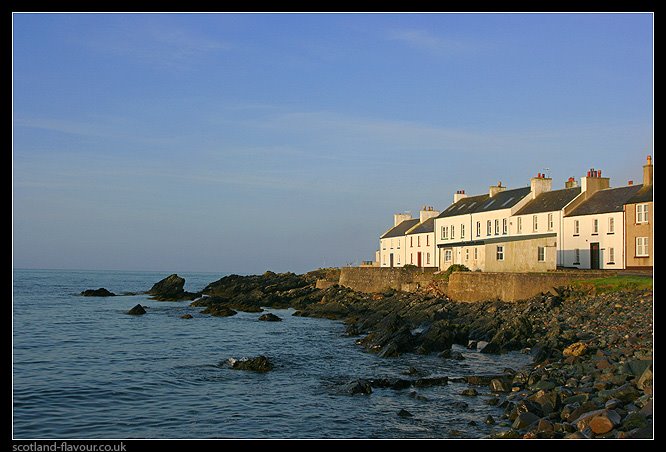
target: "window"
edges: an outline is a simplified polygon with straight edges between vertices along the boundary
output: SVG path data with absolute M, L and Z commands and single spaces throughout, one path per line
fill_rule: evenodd
M 441 228 L 441 238 L 442 240 L 446 240 L 445 228 L 443 225 Z
M 574 220 L 574 235 L 577 236 L 579 235 L 580 231 L 580 227 L 579 220 Z
M 580 265 L 580 249 L 576 248 L 575 250 L 574 248 L 574 260 L 573 264 L 578 265 Z
M 534 232 L 538 231 L 538 217 L 537 215 L 533 215 L 533 230 Z
M 612 217 L 611 216 L 608 220 L 608 234 L 614 234 L 614 218 Z
M 410 253 L 410 264 L 413 264 L 413 253 Z
M 428 253 L 430 252 L 426 253 L 426 264 L 429 265 L 430 265 L 430 253 Z
M 410 236 L 410 247 L 413 247 L 413 236 Z
M 417 247 L 420 247 L 420 236 L 417 236 Z
M 648 247 L 648 237 L 637 237 L 636 240 L 636 256 L 639 257 L 645 257 L 649 256 Z
M 506 218 L 502 220 L 502 232 L 505 236 L 508 232 L 508 221 Z
M 636 205 L 636 223 L 647 223 L 648 221 L 648 204 L 640 204 Z
M 400 254 L 395 255 L 397 256 L 397 265 L 400 265 Z
M 545 247 L 537 247 L 538 255 L 538 262 L 545 262 Z
M 517 220 L 517 232 L 518 234 L 522 233 L 522 217 L 518 217 Z
M 478 258 L 478 250 L 476 246 L 474 249 L 474 259 L 477 260 Z
M 429 246 L 429 235 L 426 235 L 426 246 Z
M 500 231 L 499 226 L 499 221 L 497 218 L 495 221 L 494 219 L 495 229 L 495 235 L 499 235 Z
M 451 239 L 454 239 L 455 237 L 455 228 L 452 224 L 451 229 Z
M 469 248 L 466 248 L 465 251 L 465 260 L 468 261 L 469 259 Z
M 390 248 L 393 249 L 394 245 L 394 241 L 392 238 L 391 241 Z
M 479 237 L 480 237 L 481 233 L 481 222 L 477 221 L 476 226 L 476 236 Z
M 503 261 L 504 259 L 504 247 L 502 246 L 497 246 L 496 249 L 496 259 L 499 261 Z
M 599 220 L 597 219 L 593 219 L 593 234 L 598 234 L 599 230 Z
M 384 241 L 382 241 L 382 249 L 385 250 L 386 250 L 386 242 Z
M 400 249 L 400 246 L 401 240 L 399 239 L 398 238 L 397 249 Z
M 489 219 L 487 222 L 487 236 L 490 236 L 492 233 L 492 223 Z
M 446 262 L 450 262 L 451 261 L 452 253 L 450 249 L 446 249 L 448 250 L 445 250 L 445 260 Z
M 608 264 L 614 264 L 615 258 L 615 254 L 614 249 L 613 247 L 609 247 L 608 250 L 608 257 L 609 261 Z
M 465 238 L 465 227 L 462 223 L 460 226 L 460 238 L 463 239 Z
M 553 214 L 552 213 L 548 213 L 548 231 L 552 231 L 554 227 L 553 216 Z

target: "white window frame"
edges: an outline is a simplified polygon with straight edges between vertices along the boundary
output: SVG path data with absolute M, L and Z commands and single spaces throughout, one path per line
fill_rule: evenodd
M 540 262 L 545 262 L 546 252 L 546 248 L 543 246 L 538 246 L 537 249 L 537 261 Z
M 548 213 L 548 231 L 552 231 L 554 228 L 553 213 Z
M 507 235 L 508 233 L 508 219 L 506 218 L 505 217 L 502 221 L 502 233 L 503 235 Z
M 487 236 L 491 236 L 492 234 L 492 222 L 491 220 L 487 220 Z
M 481 235 L 481 223 L 482 222 L 478 221 L 476 223 L 476 237 L 480 237 Z
M 460 226 L 460 238 L 463 239 L 465 238 L 465 226 L 466 225 L 462 224 Z
M 574 220 L 574 235 L 579 235 L 580 233 L 580 224 L 579 220 Z
M 615 262 L 615 251 L 614 247 L 609 247 L 608 250 L 608 255 L 609 259 L 608 260 L 608 264 L 614 264 Z
M 636 253 L 636 257 L 649 257 L 648 241 L 648 237 L 636 237 L 636 247 L 635 249 Z
M 599 221 L 596 217 L 594 220 L 593 218 L 593 224 L 592 233 L 594 234 L 598 234 L 599 232 Z
M 504 246 L 502 245 L 497 245 L 496 248 L 496 260 L 499 261 L 504 261 Z
M 500 233 L 499 219 L 495 219 L 494 221 L 495 229 L 495 235 L 499 235 Z
M 474 247 L 474 260 L 478 260 L 478 248 L 476 247 Z
M 465 248 L 465 261 L 469 261 L 469 248 Z
M 451 249 L 447 249 L 446 251 L 445 249 L 445 262 L 451 262 L 452 260 L 452 251 Z
M 538 230 L 538 215 L 533 215 L 533 232 L 537 232 Z
M 451 239 L 454 239 L 455 237 L 455 226 L 453 225 L 451 225 L 451 236 L 450 234 Z
M 637 204 L 636 207 L 636 223 L 638 224 L 647 223 L 649 222 L 648 211 L 648 205 L 649 204 L 646 203 L 642 204 Z
M 614 217 L 609 217 L 608 222 L 608 234 L 614 234 Z
M 574 251 L 574 262 L 572 263 L 580 265 L 580 250 L 579 248 L 575 248 Z
M 520 234 L 522 233 L 522 217 L 518 217 L 517 220 L 517 233 Z
M 430 254 L 428 251 L 426 254 L 426 264 L 429 265 L 430 265 Z

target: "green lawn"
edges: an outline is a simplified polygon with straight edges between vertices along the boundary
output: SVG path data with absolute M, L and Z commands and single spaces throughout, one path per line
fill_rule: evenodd
M 628 290 L 651 290 L 653 287 L 653 278 L 648 276 L 611 276 L 599 278 L 575 280 L 572 284 L 573 287 L 583 290 L 588 289 L 592 289 L 597 293 L 607 293 Z

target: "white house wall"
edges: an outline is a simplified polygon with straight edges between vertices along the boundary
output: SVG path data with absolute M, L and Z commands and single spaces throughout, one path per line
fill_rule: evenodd
M 405 239 L 404 235 L 399 237 L 396 237 L 380 239 L 380 267 L 390 267 L 390 255 L 393 254 L 393 267 L 401 267 L 405 265 Z
M 405 266 L 406 264 L 418 266 L 418 253 L 421 252 L 421 267 L 437 267 L 438 263 L 436 253 L 435 236 L 434 231 L 430 233 L 426 233 L 410 234 L 405 237 Z
M 599 243 L 600 252 L 599 269 L 624 269 L 624 212 L 612 212 L 612 213 L 585 215 L 564 218 L 564 230 L 562 236 L 562 249 L 564 266 L 591 269 L 590 243 Z M 614 233 L 609 231 L 609 218 L 614 220 Z M 594 233 L 594 222 L 596 218 L 599 223 L 598 233 Z M 579 233 L 575 234 L 575 220 L 579 220 Z M 610 261 L 611 247 L 614 252 L 614 260 Z M 578 249 L 580 260 L 576 263 L 576 249 Z

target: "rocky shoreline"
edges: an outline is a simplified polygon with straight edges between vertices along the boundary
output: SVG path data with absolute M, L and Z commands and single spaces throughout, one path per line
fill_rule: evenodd
M 264 308 L 295 308 L 294 315 L 339 320 L 347 324 L 346 333 L 367 350 L 387 358 L 405 353 L 429 354 L 436 353 L 443 359 L 462 359 L 462 354 L 450 351 L 453 344 L 473 347 L 484 353 L 495 354 L 519 350 L 532 355 L 533 363 L 525 369 L 507 369 L 502 375 L 469 375 L 457 382 L 468 385 L 460 393 L 469 397 L 479 397 L 476 387 L 487 386 L 492 394 L 479 401 L 505 409 L 500 419 L 481 419 L 477 421 L 495 425 L 492 438 L 652 438 L 653 291 L 620 291 L 598 294 L 562 288 L 555 294 L 545 294 L 523 301 L 508 303 L 497 301 L 470 303 L 455 302 L 436 292 L 403 293 L 391 290 L 380 294 L 361 293 L 336 285 L 321 289 L 315 284 L 331 270 L 319 270 L 302 275 L 267 272 L 262 275 L 247 276 L 229 275 L 210 284 L 197 294 L 184 292 L 179 277 L 172 275 L 155 284 L 149 292 L 155 299 L 194 300 L 190 306 L 204 307 L 203 313 L 222 317 L 242 312 L 262 312 Z M 451 379 L 439 376 L 408 379 L 361 378 L 348 383 L 349 394 L 370 394 L 373 387 L 405 389 L 422 385 L 448 384 Z

